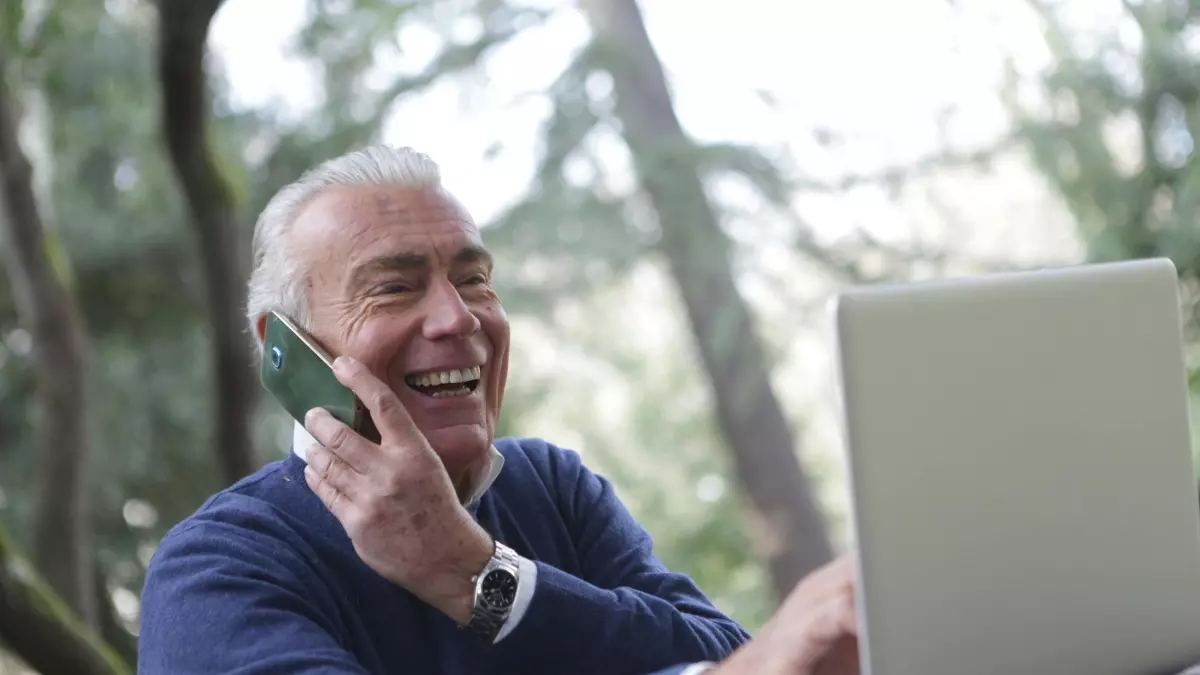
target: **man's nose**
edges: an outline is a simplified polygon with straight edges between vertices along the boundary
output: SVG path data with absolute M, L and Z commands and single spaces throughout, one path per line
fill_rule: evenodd
M 464 302 L 456 287 L 447 280 L 433 285 L 429 290 L 426 298 L 427 312 L 423 328 L 424 338 L 431 340 L 450 337 L 465 337 L 473 334 L 479 330 L 480 324 L 478 319 Z

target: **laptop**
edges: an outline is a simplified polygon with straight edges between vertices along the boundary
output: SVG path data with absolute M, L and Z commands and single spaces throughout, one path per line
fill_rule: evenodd
M 1200 504 L 1190 442 L 1187 386 L 1176 270 L 1168 260 L 1148 260 L 850 290 L 834 301 L 857 567 L 862 672 L 875 675 L 1165 675 L 1200 663 Z

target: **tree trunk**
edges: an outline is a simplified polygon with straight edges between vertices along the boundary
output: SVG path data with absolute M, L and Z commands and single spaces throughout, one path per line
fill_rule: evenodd
M 680 291 L 695 340 L 714 392 L 719 425 L 748 498 L 752 533 L 758 553 L 767 561 L 777 598 L 782 599 L 803 576 L 830 560 L 832 553 L 823 515 L 797 458 L 795 443 L 779 403 L 771 388 L 765 355 L 748 308 L 738 293 L 731 265 L 732 247 L 707 196 L 694 159 L 695 149 L 677 119 L 662 66 L 650 42 L 636 0 L 587 0 L 584 6 L 614 82 L 616 110 L 641 183 L 658 214 L 662 234 L 659 246 Z
M 31 335 L 40 411 L 38 468 L 34 521 L 34 561 L 50 584 L 82 618 L 88 626 L 95 626 L 95 601 L 90 556 L 90 525 L 88 518 L 86 407 L 86 336 L 81 315 L 66 284 L 64 269 L 55 269 L 54 260 L 62 260 L 61 251 L 52 251 L 35 198 L 31 167 L 18 142 L 18 98 L 8 87 L 7 58 L 0 52 L 0 175 L 4 182 L 0 194 L 0 230 L 6 238 L 4 249 L 10 282 L 21 322 Z
M 200 249 L 206 284 L 206 298 L 211 325 L 215 376 L 214 405 L 216 420 L 215 452 L 226 482 L 232 483 L 254 471 L 259 465 L 252 446 L 251 423 L 258 391 L 241 308 L 246 280 L 241 259 L 234 198 L 211 155 L 207 130 L 208 112 L 207 83 L 203 66 L 208 28 L 222 0 L 160 0 L 159 73 L 162 95 L 162 129 L 171 160 L 186 197 Z
M 12 549 L 4 531 L 0 527 L 0 642 L 42 675 L 129 675 L 130 669 L 85 626 L 81 625 L 59 597 L 41 581 L 24 560 Z

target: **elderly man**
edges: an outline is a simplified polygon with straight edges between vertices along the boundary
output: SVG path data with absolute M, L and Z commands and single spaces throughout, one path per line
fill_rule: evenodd
M 439 169 L 428 157 L 407 149 L 373 147 L 328 161 L 276 194 L 257 222 L 248 301 L 249 323 L 261 342 L 268 311 L 288 315 L 338 358 L 333 371 L 368 407 L 380 440 L 367 440 L 319 408 L 295 428 L 291 454 L 210 499 L 164 538 L 150 565 L 143 596 L 139 671 L 164 675 L 269 674 L 633 674 L 698 671 L 738 650 L 716 673 L 808 673 L 838 638 L 847 635 L 845 570 L 825 571 L 825 594 L 797 589 L 795 619 L 740 651 L 749 635 L 710 603 L 690 579 L 666 569 L 653 555 L 651 539 L 623 507 L 608 482 L 589 471 L 576 454 L 537 439 L 493 439 L 508 372 L 509 324 L 493 285 L 492 261 L 468 212 L 440 186 Z

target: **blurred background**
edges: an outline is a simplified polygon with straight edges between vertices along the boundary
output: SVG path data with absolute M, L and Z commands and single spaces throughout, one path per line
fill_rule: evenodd
M 499 287 L 514 329 L 502 434 L 537 436 L 580 452 L 590 467 L 610 478 L 669 566 L 692 576 L 721 608 L 755 631 L 794 581 L 847 545 L 847 498 L 826 301 L 843 287 L 1165 255 L 1179 267 L 1190 358 L 1196 353 L 1200 278 L 1200 183 L 1195 144 L 1200 135 L 1200 3 L 1195 0 L 892 0 L 688 2 L 681 0 L 392 0 L 0 0 L 0 228 L 5 273 L 0 292 L 0 673 L 121 673 L 135 670 L 140 585 L 158 540 L 209 496 L 288 451 L 291 421 L 260 392 L 242 312 L 253 220 L 274 191 L 320 161 L 370 142 L 414 146 L 440 162 L 446 186 L 470 207 L 497 257 Z

